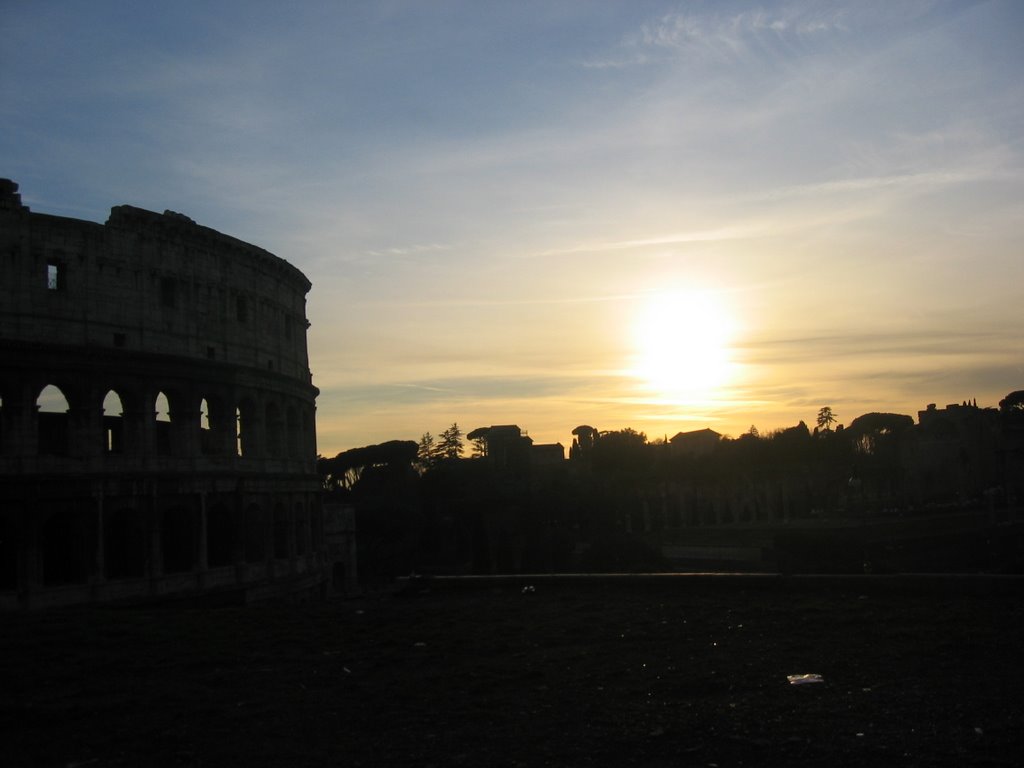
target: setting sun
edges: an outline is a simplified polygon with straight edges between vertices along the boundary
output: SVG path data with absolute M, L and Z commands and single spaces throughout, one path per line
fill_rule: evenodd
M 659 294 L 651 297 L 637 315 L 633 328 L 634 359 L 631 371 L 655 396 L 669 400 L 703 401 L 714 397 L 717 389 L 728 383 L 731 373 L 730 343 L 734 332 L 734 321 L 720 299 L 710 292 L 693 290 Z

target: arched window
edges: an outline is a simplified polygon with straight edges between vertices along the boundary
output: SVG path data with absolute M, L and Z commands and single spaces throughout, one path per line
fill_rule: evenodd
M 214 433 L 211 426 L 211 420 L 208 400 L 204 397 L 200 404 L 200 450 L 203 455 L 213 455 L 216 451 L 216 446 Z
M 245 398 L 240 401 L 236 412 L 238 425 L 237 434 L 237 455 L 244 458 L 254 458 L 257 454 L 256 409 L 254 402 L 249 398 Z
M 161 392 L 156 397 L 154 409 L 155 411 L 156 447 L 158 455 L 168 456 L 172 454 L 171 425 L 171 419 L 169 401 L 165 393 Z
M 124 452 L 123 406 L 120 396 L 113 390 L 109 390 L 105 397 L 103 404 L 104 451 L 109 454 L 119 454 Z
M 227 405 L 223 397 L 215 393 L 209 393 L 200 402 L 200 448 L 203 455 L 219 456 L 230 454 L 238 455 L 238 426 L 239 410 Z
M 69 454 L 69 441 L 68 418 L 69 404 L 64 394 L 56 385 L 47 385 L 40 393 L 36 403 L 38 411 L 38 452 L 42 454 L 64 456 Z

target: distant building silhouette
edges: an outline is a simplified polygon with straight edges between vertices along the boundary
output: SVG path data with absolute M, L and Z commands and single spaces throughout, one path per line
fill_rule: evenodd
M 713 451 L 720 443 L 722 436 L 709 428 L 685 432 L 679 432 L 668 441 L 675 452 L 691 455 L 705 455 Z
M 565 460 L 564 447 L 559 443 L 534 445 L 532 438 L 524 434 L 518 425 L 493 425 L 476 429 L 467 434 L 467 438 L 472 441 L 482 440 L 485 447 L 484 458 L 494 467 L 505 470 L 527 470 L 532 466 L 556 464 Z
M 587 425 L 582 425 L 572 429 L 573 438 L 573 442 L 570 449 L 570 458 L 574 460 L 589 460 L 599 435 L 599 431 L 594 427 Z
M 981 498 L 986 491 L 999 483 L 1001 466 L 998 458 L 1000 439 L 1000 414 L 995 408 L 979 408 L 976 403 L 961 402 L 939 409 L 934 403 L 918 413 L 918 423 L 902 456 L 912 501 L 918 505 L 945 501 L 960 503 Z

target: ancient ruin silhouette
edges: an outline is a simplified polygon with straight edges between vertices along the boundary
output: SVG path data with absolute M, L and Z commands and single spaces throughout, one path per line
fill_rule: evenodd
M 305 298 L 312 285 L 299 270 L 271 253 L 200 225 L 174 212 L 156 213 L 129 206 L 115 206 L 105 224 L 31 212 L 22 202 L 15 182 L 0 179 L 0 550 L 0 608 L 23 607 L 188 595 L 250 597 L 323 588 L 328 573 L 316 462 L 315 397 L 307 356 Z
M 734 439 L 705 428 L 650 442 L 634 429 L 603 431 L 587 424 L 575 427 L 567 461 L 561 445 L 538 446 L 515 425 L 481 427 L 466 435 L 477 446 L 474 457 L 420 462 L 415 473 L 416 443 L 408 442 L 354 449 L 319 463 L 328 496 L 351 510 L 360 531 L 361 569 L 382 579 L 409 573 L 466 574 L 705 570 L 854 573 L 908 571 L 1024 572 L 1024 392 L 1013 392 L 996 407 L 979 407 L 976 401 L 928 406 L 917 414 L 867 413 L 842 426 L 828 406 L 819 411 L 819 426 L 812 430 L 804 423 L 762 435 L 755 429 Z

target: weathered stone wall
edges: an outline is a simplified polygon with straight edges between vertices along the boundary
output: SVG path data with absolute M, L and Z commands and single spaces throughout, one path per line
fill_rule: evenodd
M 265 251 L 196 224 L 179 214 L 158 214 L 127 206 L 115 207 L 105 225 L 15 210 L 10 205 L 1 209 L 0 248 L 5 291 L 2 337 L 49 344 L 57 339 L 71 345 L 134 350 L 208 360 L 274 371 L 308 383 L 309 375 L 305 335 L 305 296 L 311 284 L 295 267 Z
M 34 213 L 21 204 L 16 184 L 0 181 L 0 608 L 222 590 L 269 594 L 321 584 L 326 570 L 316 463 L 315 396 L 307 361 L 305 299 L 311 285 L 299 270 L 266 251 L 198 225 L 180 214 L 158 214 L 126 206 L 115 207 L 105 225 Z M 41 410 L 43 392 L 58 398 L 60 407 Z

